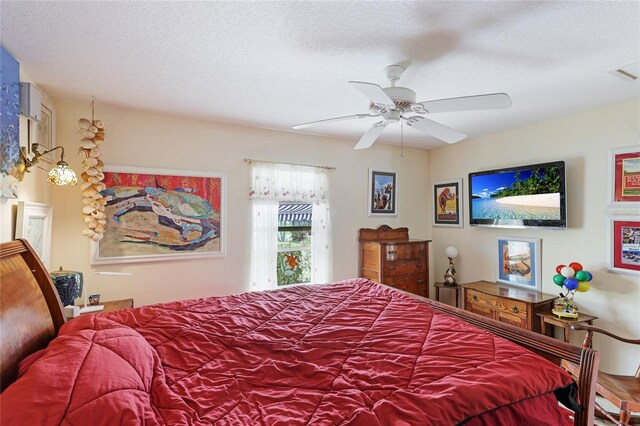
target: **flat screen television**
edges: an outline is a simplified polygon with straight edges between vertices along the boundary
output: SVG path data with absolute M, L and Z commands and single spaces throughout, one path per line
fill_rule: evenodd
M 547 228 L 566 228 L 565 165 L 563 161 L 521 166 L 470 173 L 468 182 L 469 194 L 469 214 L 471 226 L 480 226 L 514 228 L 542 227 Z

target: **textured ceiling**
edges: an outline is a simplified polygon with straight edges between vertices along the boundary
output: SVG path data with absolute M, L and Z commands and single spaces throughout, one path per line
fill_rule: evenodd
M 190 116 L 208 120 L 290 131 L 293 124 L 368 111 L 368 101 L 347 83 L 350 79 L 386 85 L 383 68 L 394 63 L 408 66 L 398 85 L 412 87 L 419 101 L 506 91 L 514 101 L 512 109 L 434 114 L 429 118 L 476 137 L 604 105 L 640 97 L 640 81 L 628 83 L 605 72 L 640 59 L 640 2 L 429 2 L 391 1 L 369 2 L 338 1 L 296 2 L 15 2 L 3 0 L 0 5 L 1 42 L 25 66 L 34 81 L 49 92 L 91 94 L 100 102 Z M 300 132 L 340 137 L 355 142 L 376 119 L 372 118 L 313 127 Z M 416 130 L 404 128 L 405 145 L 428 148 L 444 144 Z M 388 128 L 378 142 L 397 144 L 401 138 L 398 124 Z

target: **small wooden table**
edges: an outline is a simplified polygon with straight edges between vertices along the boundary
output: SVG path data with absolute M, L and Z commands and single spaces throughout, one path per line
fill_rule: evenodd
M 593 320 L 598 319 L 598 317 L 584 314 L 579 314 L 577 318 L 569 318 L 559 317 L 550 312 L 540 312 L 536 314 L 540 317 L 540 328 L 542 333 L 545 334 L 547 324 L 564 328 L 563 329 L 565 343 L 570 343 L 569 331 L 572 324 L 582 323 L 586 323 L 589 325 L 593 325 Z
M 133 299 L 132 298 L 128 299 L 118 300 L 112 301 L 108 301 L 101 303 L 105 308 L 101 311 L 89 312 L 81 314 L 82 315 L 101 313 L 110 312 L 131 308 L 133 308 L 134 304 Z
M 459 308 L 459 292 L 462 288 L 462 287 L 458 285 L 452 286 L 454 285 L 446 285 L 442 282 L 435 282 L 434 285 L 436 292 L 436 300 L 439 301 L 439 294 L 440 288 L 444 288 L 451 289 L 455 290 L 455 306 Z

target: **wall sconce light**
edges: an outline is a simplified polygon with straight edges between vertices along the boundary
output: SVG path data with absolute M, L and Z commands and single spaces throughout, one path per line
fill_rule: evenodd
M 79 310 L 79 314 L 82 314 L 90 312 L 96 312 L 104 310 L 104 305 L 89 305 L 89 296 L 88 283 L 91 277 L 95 275 L 125 276 L 132 275 L 131 273 L 127 272 L 94 272 L 88 276 L 84 286 L 84 306 Z M 97 295 L 98 299 L 99 301 L 99 295 Z
M 449 266 L 444 275 L 444 284 L 448 286 L 457 286 L 457 283 L 455 275 L 456 273 L 455 267 L 453 261 L 458 255 L 458 249 L 452 246 L 450 246 L 445 249 L 445 254 L 448 258 L 449 262 Z
M 61 145 L 42 152 L 39 149 L 40 145 L 36 143 L 31 144 L 31 149 L 34 155 L 30 160 L 27 156 L 27 151 L 26 147 L 21 147 L 18 180 L 22 182 L 25 172 L 30 172 L 30 168 L 37 164 L 41 157 L 58 149 L 62 150 L 61 151 L 60 161 L 58 161 L 55 167 L 50 170 L 47 180 L 50 185 L 75 185 L 77 182 L 77 178 L 75 173 L 64 160 L 64 149 Z

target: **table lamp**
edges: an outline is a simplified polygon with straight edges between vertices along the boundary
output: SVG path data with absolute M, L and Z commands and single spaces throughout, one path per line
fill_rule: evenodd
M 84 290 L 84 306 L 80 310 L 80 315 L 85 313 L 102 311 L 104 309 L 104 305 L 97 305 L 93 306 L 89 305 L 88 300 L 88 284 L 91 278 L 95 275 L 104 275 L 119 276 L 132 275 L 128 272 L 95 272 L 90 274 L 85 281 Z
M 449 266 L 445 272 L 444 277 L 444 284 L 448 286 L 457 286 L 457 283 L 455 275 L 456 273 L 455 267 L 453 261 L 458 255 L 458 249 L 452 246 L 450 246 L 445 249 L 445 253 L 448 258 L 449 262 Z
M 66 270 L 65 271 L 61 265 L 58 271 L 49 272 L 62 303 L 63 307 L 71 305 L 74 305 L 74 300 L 82 295 L 83 287 L 83 275 L 81 272 Z

